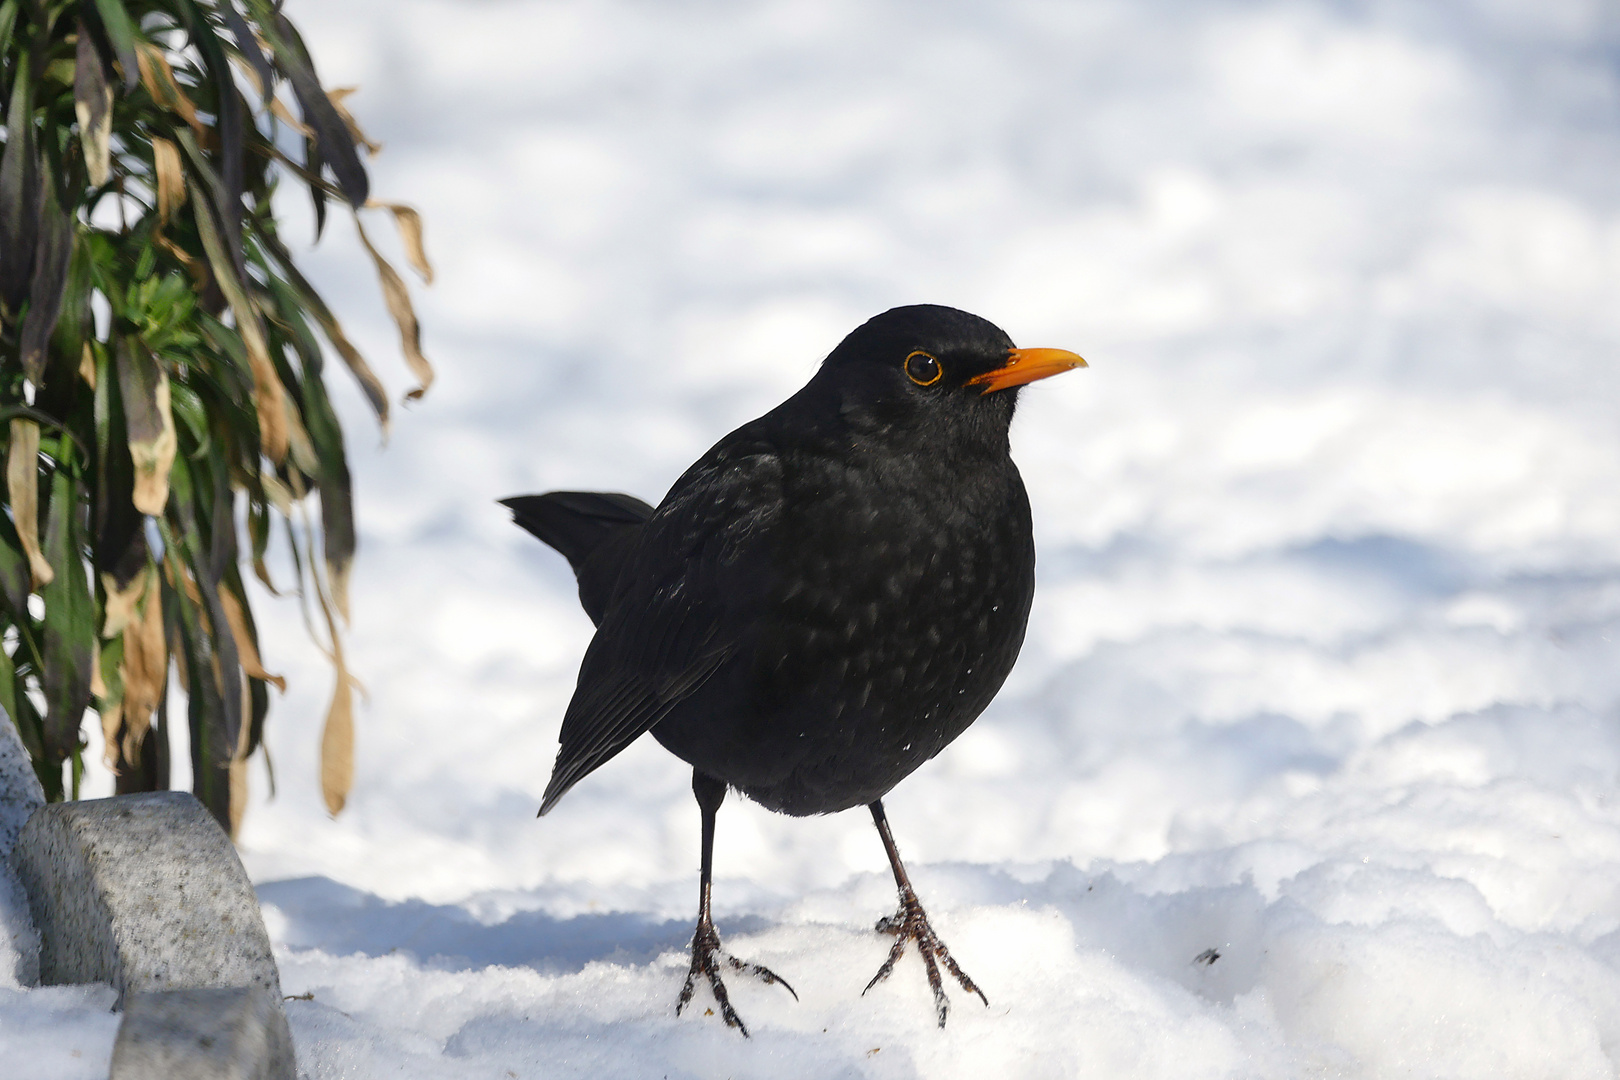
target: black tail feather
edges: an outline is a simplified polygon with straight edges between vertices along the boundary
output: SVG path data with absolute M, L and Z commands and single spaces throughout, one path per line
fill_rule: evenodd
M 562 491 L 535 495 L 516 496 L 499 501 L 513 512 L 514 522 L 566 557 L 579 583 L 581 604 L 593 621 L 599 623 L 629 539 L 628 533 L 649 519 L 655 508 L 629 494 Z M 608 544 L 612 538 L 619 538 L 620 543 Z
M 565 556 L 577 574 L 584 562 L 609 535 L 627 526 L 640 525 L 652 515 L 653 507 L 630 495 L 615 493 L 557 491 L 544 494 L 517 496 L 499 501 L 513 512 L 514 522 Z

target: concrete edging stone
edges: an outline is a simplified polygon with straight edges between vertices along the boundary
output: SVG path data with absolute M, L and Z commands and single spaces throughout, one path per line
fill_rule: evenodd
M 45 984 L 109 983 L 117 992 L 124 1015 L 113 1057 L 113 1080 L 201 1076 L 293 1080 L 295 1068 L 276 965 L 254 890 L 227 835 L 194 797 L 185 792 L 158 792 L 46 805 L 10 719 L 0 712 L 0 860 L 7 854 L 34 926 L 7 926 L 14 940 L 38 941 L 37 971 L 25 956 L 17 975 Z M 18 831 L 15 820 L 30 806 L 33 811 Z

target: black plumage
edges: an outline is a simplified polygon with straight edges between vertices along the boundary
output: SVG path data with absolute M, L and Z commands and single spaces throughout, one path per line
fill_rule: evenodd
M 565 555 L 577 574 L 582 604 L 597 626 L 563 722 L 559 755 L 540 810 L 543 815 L 577 782 L 646 731 L 692 766 L 704 831 L 700 913 L 692 967 L 677 1008 L 685 1006 L 700 972 L 708 979 L 727 1023 L 743 1027 L 726 998 L 717 960 L 774 982 L 775 974 L 725 955 L 708 915 L 714 815 L 729 786 L 773 810 L 797 816 L 870 806 L 895 872 L 902 910 L 879 925 L 899 938 L 874 983 L 888 974 L 909 939 L 918 942 L 943 1026 L 948 1008 L 935 960 L 977 993 L 932 932 L 904 874 L 880 798 L 970 725 L 1001 687 L 1021 647 L 1033 591 L 1034 557 L 1029 505 L 1007 441 L 1019 385 L 1085 363 L 1060 350 L 1018 350 L 994 324 L 952 308 L 923 305 L 891 309 L 856 329 L 828 356 L 809 384 L 779 407 L 726 436 L 687 470 L 656 509 L 626 495 L 561 491 L 506 500 L 518 523 Z

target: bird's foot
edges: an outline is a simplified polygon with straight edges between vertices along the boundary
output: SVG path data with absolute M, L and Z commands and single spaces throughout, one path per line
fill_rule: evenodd
M 712 923 L 705 921 L 699 923 L 693 939 L 691 965 L 677 1002 L 676 1013 L 678 1017 L 691 1000 L 700 974 L 707 979 L 723 1020 L 728 1026 L 737 1028 L 744 1037 L 749 1037 L 748 1029 L 729 1002 L 729 997 L 720 975 L 723 966 L 759 979 L 767 984 L 780 984 L 798 1001 L 797 994 L 788 982 L 763 965 L 740 960 L 722 948 L 719 936 Z
M 933 931 L 926 914 L 914 892 L 907 888 L 900 893 L 900 908 L 894 915 L 883 918 L 876 925 L 875 930 L 895 935 L 896 939 L 888 957 L 863 991 L 863 995 L 889 976 L 903 954 L 908 941 L 914 941 L 923 960 L 933 994 L 939 1028 L 945 1026 L 949 1008 L 939 968 L 941 963 L 965 990 L 977 994 L 988 1007 L 988 1000 L 983 992 L 953 959 L 944 943 Z

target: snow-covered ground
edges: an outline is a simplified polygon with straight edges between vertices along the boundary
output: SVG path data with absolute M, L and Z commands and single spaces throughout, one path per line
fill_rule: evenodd
M 351 106 L 387 150 L 373 164 L 376 192 L 420 206 L 440 280 L 417 296 L 439 382 L 380 449 L 357 393 L 333 373 L 351 433 L 362 530 L 349 652 L 367 688 L 353 801 L 335 822 L 321 810 L 313 758 L 331 677 L 290 602 L 263 601 L 267 662 L 291 680 L 269 730 L 278 794 L 259 771 L 242 842 L 279 955 L 301 1065 L 313 1077 L 1614 1077 L 1620 1068 L 1620 211 L 1620 10 L 1609 0 L 1263 3 L 1250 0 L 684 2 L 292 0 L 328 82 L 363 86 Z M 728 946 L 787 975 L 801 996 L 733 979 L 748 1042 L 699 1009 L 674 1018 L 696 899 L 697 815 L 685 766 L 645 739 L 534 819 L 589 628 L 564 563 L 511 525 L 494 498 L 562 486 L 630 491 L 654 499 L 711 441 L 793 391 L 844 333 L 877 310 L 919 300 L 959 305 L 1001 323 L 1019 343 L 1074 348 L 1093 366 L 1026 391 L 1013 440 L 1034 504 L 1041 577 L 1024 658 L 978 725 L 885 800 L 925 904 L 991 1008 L 960 992 L 940 1033 L 916 956 L 862 998 L 888 944 L 870 928 L 895 903 L 880 845 L 864 813 L 795 821 L 733 798 L 720 814 L 715 900 Z M 15 1076 L 103 1076 L 113 1030 L 105 990 L 0 990 L 0 1050 Z M 341 219 L 307 262 L 396 391 L 408 387 L 370 270 Z

